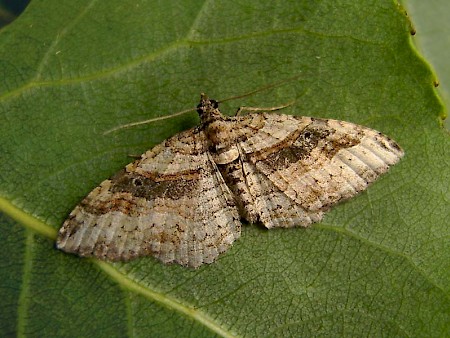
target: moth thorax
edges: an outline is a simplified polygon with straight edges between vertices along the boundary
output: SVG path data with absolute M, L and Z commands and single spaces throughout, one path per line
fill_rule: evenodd
M 212 120 L 205 126 L 205 132 L 207 137 L 212 144 L 219 145 L 223 145 L 231 143 L 235 140 L 235 132 L 233 129 L 234 125 L 228 122 L 222 118 L 218 119 Z

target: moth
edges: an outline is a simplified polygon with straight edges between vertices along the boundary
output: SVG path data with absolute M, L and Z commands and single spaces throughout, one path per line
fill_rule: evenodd
M 344 121 L 268 113 L 252 113 L 230 117 L 222 115 L 217 102 L 202 94 L 197 110 L 200 120 L 200 125 L 177 134 L 151 149 L 109 179 L 104 181 L 76 206 L 59 230 L 56 247 L 66 252 L 113 261 L 126 261 L 138 257 L 151 255 L 165 263 L 177 263 L 181 265 L 196 268 L 205 263 L 212 263 L 241 236 L 241 218 L 251 223 L 260 223 L 268 229 L 277 228 L 305 227 L 321 220 L 325 212 L 338 202 L 348 199 L 365 189 L 391 166 L 397 163 L 404 153 L 398 144 L 378 131 Z

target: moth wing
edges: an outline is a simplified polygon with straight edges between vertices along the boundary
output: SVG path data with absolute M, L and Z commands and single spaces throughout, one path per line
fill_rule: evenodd
M 239 143 L 243 160 L 245 173 L 261 222 L 267 227 L 290 227 L 298 225 L 306 226 L 321 219 L 325 211 L 340 201 L 348 199 L 365 189 L 391 166 L 398 162 L 404 153 L 397 143 L 386 136 L 374 130 L 348 122 L 273 114 L 263 114 L 265 122 L 262 127 L 245 140 Z M 250 118 L 254 118 L 254 114 L 250 114 Z
M 131 164 L 95 189 L 74 209 L 59 231 L 57 247 L 65 251 L 83 256 L 94 256 L 101 259 L 116 260 L 128 260 L 136 257 L 151 255 L 166 263 L 175 262 L 186 266 L 197 267 L 204 263 L 212 263 L 219 254 L 227 250 L 240 235 L 241 223 L 232 195 L 207 151 L 205 135 L 200 129 L 194 128 L 178 134 L 145 153 L 140 159 Z

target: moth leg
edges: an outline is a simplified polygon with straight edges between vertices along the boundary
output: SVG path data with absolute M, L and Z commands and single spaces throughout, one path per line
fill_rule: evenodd
M 292 105 L 293 105 L 294 101 L 293 101 L 286 104 L 280 106 L 272 107 L 249 107 L 243 106 L 239 107 L 235 115 L 235 116 L 239 116 L 242 112 L 262 112 L 275 111 L 283 109 Z

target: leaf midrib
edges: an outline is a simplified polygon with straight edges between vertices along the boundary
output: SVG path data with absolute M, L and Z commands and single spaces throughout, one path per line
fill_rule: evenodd
M 92 258 L 88 258 L 87 260 L 104 272 L 122 288 L 129 291 L 137 293 L 150 300 L 158 303 L 168 308 L 176 311 L 208 328 L 219 336 L 232 338 L 237 336 L 222 327 L 220 323 L 216 321 L 205 313 L 172 297 L 144 286 L 134 281 L 124 274 L 111 264 Z M 30 215 L 15 206 L 5 198 L 0 197 L 0 210 L 19 223 L 51 240 L 55 241 L 57 236 L 57 231 L 45 223 Z M 31 269 L 31 256 L 28 254 L 32 239 L 34 233 L 30 233 L 27 236 L 24 267 L 22 289 L 20 300 L 26 300 L 26 285 Z M 26 311 L 27 303 L 19 300 L 18 327 L 20 333 L 24 325 L 23 315 Z
M 193 307 L 165 294 L 149 288 L 142 285 L 129 278 L 110 263 L 105 262 L 92 258 L 87 259 L 115 281 L 124 289 L 137 293 L 168 308 L 175 310 L 184 315 L 195 320 L 219 335 L 225 337 L 235 337 L 235 335 L 222 328 L 220 324 L 203 312 L 198 310 Z M 320 229 L 337 233 L 359 241 L 365 244 L 376 248 L 391 256 L 399 257 L 406 261 L 421 276 L 431 285 L 442 293 L 443 297 L 450 302 L 450 296 L 446 293 L 445 289 L 429 277 L 410 257 L 403 253 L 393 250 L 386 246 L 373 242 L 346 228 L 332 226 L 322 222 L 315 225 L 315 229 Z M 15 206 L 5 198 L 0 197 L 0 211 L 2 211 L 21 224 L 45 237 L 55 241 L 57 236 L 57 231 L 45 223 Z

